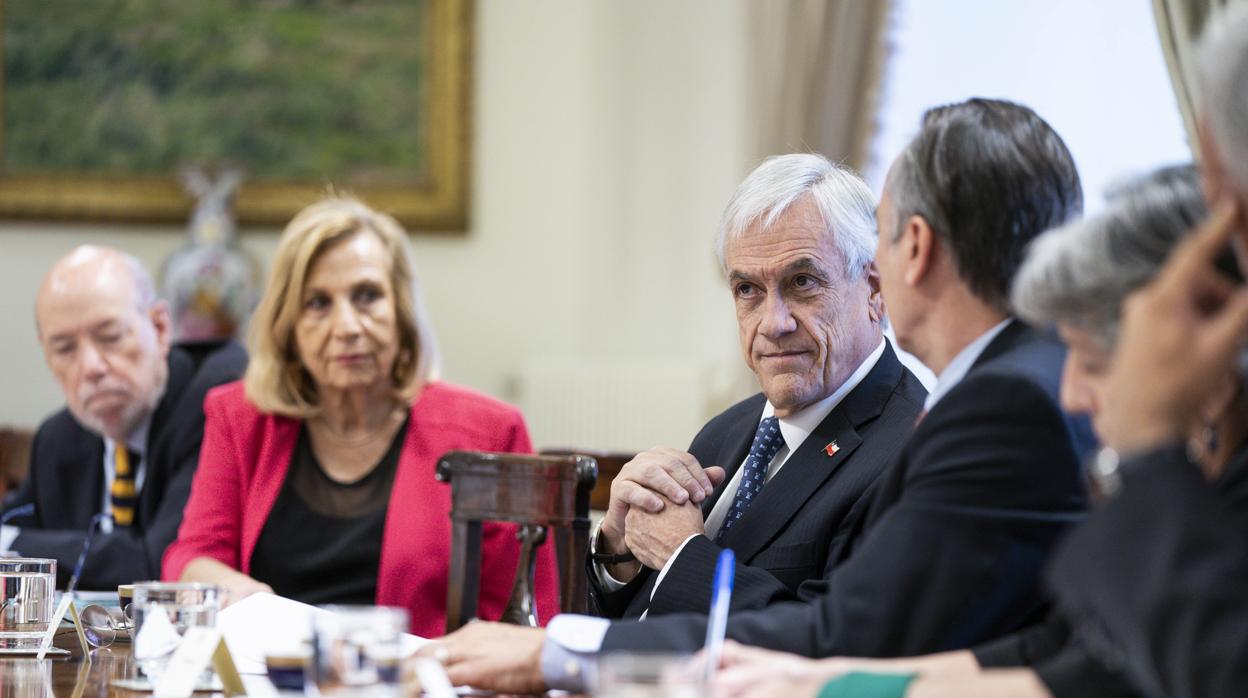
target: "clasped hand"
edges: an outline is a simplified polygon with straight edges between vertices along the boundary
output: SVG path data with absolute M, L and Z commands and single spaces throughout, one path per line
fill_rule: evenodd
M 671 448 L 655 447 L 642 453 L 625 465 L 612 483 L 610 504 L 600 532 L 600 550 L 617 554 L 630 551 L 644 566 L 660 569 L 686 538 L 704 531 L 701 504 L 725 478 L 725 471 L 719 467 L 703 468 L 693 455 Z M 610 569 L 611 575 L 626 582 L 639 570 L 617 567 Z

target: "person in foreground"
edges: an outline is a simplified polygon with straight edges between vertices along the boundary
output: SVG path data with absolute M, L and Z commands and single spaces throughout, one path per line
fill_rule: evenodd
M 0 534 L 0 547 L 31 557 L 56 558 L 59 585 L 64 586 L 71 575 L 94 516 L 107 513 L 82 568 L 79 588 L 103 590 L 158 576 L 161 557 L 176 533 L 195 471 L 204 422 L 202 401 L 209 388 L 239 378 L 246 364 L 246 355 L 238 344 L 226 343 L 197 357 L 171 345 L 170 316 L 166 304 L 157 298 L 150 276 L 135 258 L 110 248 L 83 245 L 56 262 L 39 288 L 35 309 L 38 337 L 49 367 L 65 395 L 67 407 L 41 423 L 33 441 L 28 478 L 6 502 L 6 512 L 30 505 L 32 514 L 16 517 Z
M 927 392 L 902 365 L 882 335 L 883 310 L 876 272 L 871 261 L 875 236 L 874 199 L 859 177 L 816 154 L 791 154 L 769 158 L 743 181 L 724 212 L 716 248 L 736 306 L 742 353 L 763 390 L 712 419 L 695 437 L 688 453 L 671 448 L 652 448 L 627 464 L 612 484 L 611 504 L 594 542 L 595 553 L 627 559 L 609 569 L 601 562 L 590 565 L 591 586 L 600 611 L 619 618 L 708 611 L 719 551 L 733 548 L 736 562 L 733 611 L 799 598 L 804 581 L 820 578 L 833 540 L 907 437 Z
M 875 491 L 833 542 L 822 577 L 804 585 L 801 599 L 731 614 L 726 635 L 741 642 L 813 656 L 848 654 L 885 657 L 963 648 L 1010 632 L 1038 619 L 1045 612 L 1037 577 L 1057 536 L 1082 515 L 1084 497 L 1078 455 L 1086 447 L 1084 431 L 1061 412 L 1057 396 L 1063 352 L 1060 343 L 1011 319 L 1008 290 L 1026 244 L 1036 235 L 1077 215 L 1081 206 L 1079 179 L 1068 150 L 1051 128 L 1030 110 L 1012 103 L 978 99 L 928 111 L 919 133 L 891 169 L 879 211 L 880 233 L 876 256 L 882 290 L 900 343 L 938 373 L 938 383 L 926 400 L 927 413 L 875 487 Z M 546 632 L 477 624 L 421 651 L 445 661 L 453 681 L 521 693 L 545 687 L 583 689 L 596 652 L 623 650 L 693 650 L 702 646 L 706 631 L 705 614 L 675 614 L 638 623 L 558 616 Z
M 234 601 L 261 590 L 313 604 L 334 603 L 378 604 L 407 608 L 413 633 L 434 637 L 444 631 L 451 530 L 449 487 L 434 480 L 436 458 L 453 449 L 528 452 L 531 447 L 523 418 L 515 408 L 471 391 L 433 380 L 438 353 L 416 284 L 404 231 L 393 219 L 349 198 L 329 198 L 300 211 L 282 233 L 266 291 L 250 327 L 251 361 L 244 380 L 210 392 L 205 403 L 206 422 L 201 461 L 178 537 L 164 557 L 164 579 L 219 583 Z M 520 551 L 514 525 L 485 525 L 479 610 L 485 618 L 498 618 L 506 606 Z M 558 610 L 556 570 L 550 544 L 540 550 L 535 590 L 539 618 L 548 619 Z
M 1236 254 L 1241 272 L 1248 267 L 1248 69 L 1248 7 L 1237 5 L 1211 19 L 1197 52 L 1201 157 L 1205 191 L 1215 212 L 1194 238 L 1183 244 L 1159 276 L 1126 304 L 1120 345 L 1107 380 L 1102 420 L 1108 448 L 1098 461 L 1113 495 L 1062 548 L 1048 575 L 1061 607 L 1076 620 L 1076 630 L 1092 650 L 1116 664 L 1151 695 L 1210 698 L 1242 696 L 1248 683 L 1248 512 L 1228 498 L 1219 483 L 1225 474 L 1207 466 L 1202 454 L 1230 449 L 1248 425 L 1241 414 L 1233 432 L 1203 408 L 1211 397 L 1242 386 L 1243 378 L 1228 380 L 1228 374 L 1244 371 L 1244 352 L 1248 337 L 1248 287 L 1218 266 L 1230 247 Z M 1188 437 L 1195 432 L 1204 434 L 1192 445 Z
M 1170 252 L 1205 216 L 1206 209 L 1195 171 L 1188 167 L 1163 169 L 1116 194 L 1104 214 L 1048 233 L 1033 245 L 1015 283 L 1013 298 L 1020 315 L 1038 324 L 1055 324 L 1070 349 L 1064 370 L 1061 397 L 1068 410 L 1091 415 L 1100 435 L 1105 433 L 1102 422 L 1105 382 L 1110 370 L 1121 309 L 1127 295 L 1154 277 Z M 968 651 L 897 660 L 830 659 L 818 661 L 735 645 L 725 653 L 725 670 L 716 680 L 724 696 L 815 696 L 827 680 L 854 672 L 883 673 L 900 687 L 911 679 L 904 696 L 1018 695 L 1103 697 L 1143 695 L 1142 687 L 1091 652 L 1080 637 L 1070 637 L 1069 624 L 1060 612 L 1053 612 L 1046 624 Z M 1200 409 L 1207 422 L 1189 434 L 1203 472 L 1213 474 L 1217 493 L 1234 509 L 1248 513 L 1248 409 L 1243 382 L 1234 371 L 1227 371 L 1219 389 L 1209 393 Z M 982 669 L 1008 666 L 1029 668 L 1014 671 Z M 1208 448 L 1208 433 L 1216 434 L 1216 448 Z

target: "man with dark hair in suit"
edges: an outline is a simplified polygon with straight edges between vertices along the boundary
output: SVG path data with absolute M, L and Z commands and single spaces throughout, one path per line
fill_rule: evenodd
M 203 427 L 202 400 L 209 388 L 241 377 L 247 359 L 240 346 L 231 342 L 195 361 L 187 352 L 171 346 L 169 310 L 156 296 L 150 277 L 135 258 L 108 248 L 82 246 L 58 261 L 46 276 L 36 299 L 36 322 L 46 361 L 67 398 L 67 407 L 43 422 L 33 441 L 28 479 L 6 503 L 8 512 L 29 505 L 33 510 L 0 530 L 0 548 L 10 548 L 25 556 L 56 558 L 59 584 L 64 585 L 72 572 L 87 531 L 99 514 L 99 530 L 81 573 L 80 586 L 90 589 L 113 589 L 119 584 L 158 578 L 162 553 L 176 535 L 195 469 Z
M 866 502 L 831 543 L 822 577 L 800 585 L 796 600 L 783 599 L 729 616 L 727 636 L 742 642 L 814 656 L 896 656 L 964 647 L 1013 631 L 1043 614 L 1037 579 L 1054 541 L 1083 511 L 1084 499 L 1079 457 L 1092 443 L 1085 424 L 1070 421 L 1060 410 L 1058 392 L 1064 350 L 1057 340 L 1024 327 L 1011 317 L 1007 291 L 1029 240 L 1079 213 L 1083 201 L 1073 159 L 1057 134 L 1031 110 L 1006 102 L 976 99 L 927 112 L 920 131 L 893 166 L 880 207 L 876 266 L 899 342 L 935 371 L 939 380 L 926 402 L 927 412 Z M 545 687 L 581 689 L 598 650 L 696 650 L 705 642 L 705 614 L 674 614 L 637 623 L 558 615 L 544 632 L 475 624 L 422 651 L 447 663 L 452 681 L 519 692 Z
M 925 390 L 897 358 L 882 334 L 883 309 L 872 259 L 875 237 L 874 198 L 858 175 L 814 154 L 791 154 L 768 159 L 745 179 L 726 208 L 717 237 L 716 252 L 736 305 L 742 353 L 763 390 L 712 419 L 695 438 L 687 454 L 672 448 L 652 448 L 626 465 L 613 483 L 609 511 L 593 539 L 596 561 L 589 570 L 597 610 L 612 617 L 653 617 L 674 612 L 707 612 L 719 551 L 731 547 L 736 555 L 734 610 L 761 607 L 780 599 L 796 599 L 799 585 L 822 574 L 831 542 L 904 441 L 922 405 Z

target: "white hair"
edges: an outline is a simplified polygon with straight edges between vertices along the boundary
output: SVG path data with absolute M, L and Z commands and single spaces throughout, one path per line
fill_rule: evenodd
M 876 200 L 866 184 L 852 169 L 833 163 L 819 154 L 802 153 L 769 157 L 745 178 L 727 206 L 720 223 L 715 240 L 715 252 L 722 270 L 728 274 L 724 251 L 729 240 L 736 239 L 761 220 L 763 230 L 770 228 L 781 215 L 807 192 L 813 197 L 827 231 L 843 256 L 846 264 L 846 278 L 860 279 L 873 259 L 877 235 L 875 212 Z
M 1037 325 L 1063 323 L 1087 332 L 1108 350 L 1115 345 L 1121 308 L 1127 296 L 1155 276 L 1172 250 L 1208 214 L 1196 171 L 1192 166 L 1167 167 L 1130 182 L 1109 194 L 1109 206 L 1101 213 L 1046 232 L 1032 242 L 1013 284 L 1012 304 L 1020 318 Z
M 1209 18 L 1196 49 L 1195 64 L 1202 112 L 1207 118 L 1213 141 L 1220 154 L 1220 158 L 1238 190 L 1248 191 L 1248 3 L 1237 3 L 1213 14 Z

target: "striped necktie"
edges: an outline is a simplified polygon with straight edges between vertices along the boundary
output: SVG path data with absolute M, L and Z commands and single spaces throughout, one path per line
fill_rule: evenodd
M 111 513 L 116 527 L 127 527 L 133 524 L 137 499 L 135 472 L 139 458 L 137 454 L 132 455 L 124 443 L 114 443 L 114 478 L 110 492 L 111 498 Z
M 785 442 L 778 428 L 778 419 L 772 416 L 762 419 L 758 427 L 743 469 L 742 475 L 731 506 L 715 538 L 716 543 L 721 543 L 727 531 L 743 514 L 764 486 L 769 465 Z

